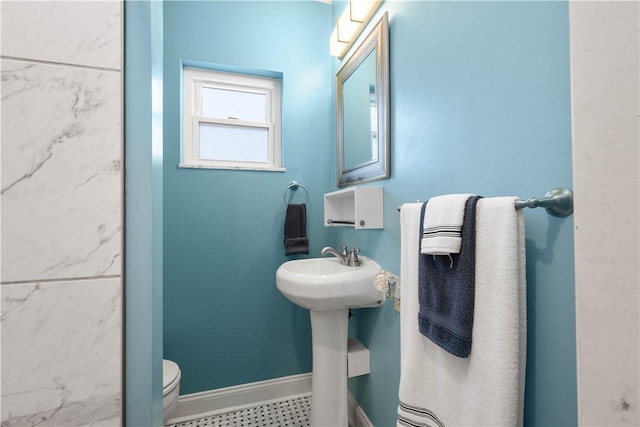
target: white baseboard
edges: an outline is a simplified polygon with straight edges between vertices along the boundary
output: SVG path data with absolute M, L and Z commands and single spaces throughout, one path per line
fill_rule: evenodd
M 176 411 L 170 423 L 182 422 L 215 414 L 234 411 L 256 406 L 272 401 L 276 401 L 299 395 L 311 394 L 311 373 L 307 373 L 240 385 L 179 396 Z
M 353 396 L 350 391 L 348 394 L 348 402 L 349 424 L 350 427 L 374 427 L 362 408 L 358 404 Z
M 307 373 L 240 385 L 179 396 L 176 411 L 169 423 L 173 424 L 223 413 L 236 411 L 273 402 L 311 394 L 311 373 Z M 349 391 L 348 400 L 349 426 L 354 427 L 374 427 Z

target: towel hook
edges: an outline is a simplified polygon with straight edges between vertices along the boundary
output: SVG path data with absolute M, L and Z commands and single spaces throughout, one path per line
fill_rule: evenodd
M 309 202 L 309 193 L 305 186 L 301 184 L 300 185 L 296 180 L 290 182 L 289 186 L 285 189 L 283 196 L 283 201 L 285 205 L 288 205 L 286 198 L 287 194 L 290 190 L 295 191 L 301 188 L 304 190 L 306 197 L 306 201 L 302 203 L 305 204 Z

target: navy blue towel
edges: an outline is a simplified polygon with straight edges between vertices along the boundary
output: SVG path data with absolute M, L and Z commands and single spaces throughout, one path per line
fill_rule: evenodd
M 306 232 L 307 225 L 306 212 L 306 204 L 288 204 L 286 211 L 284 234 L 285 255 L 304 254 L 309 254 L 309 244 Z
M 475 214 L 477 201 L 482 197 L 475 196 L 466 200 L 462 230 L 462 246 L 459 254 L 450 254 L 452 256 L 419 254 L 419 320 L 419 329 L 422 334 L 450 353 L 461 358 L 468 357 L 471 351 L 475 287 Z M 420 236 L 422 236 L 426 202 L 422 206 L 420 222 Z

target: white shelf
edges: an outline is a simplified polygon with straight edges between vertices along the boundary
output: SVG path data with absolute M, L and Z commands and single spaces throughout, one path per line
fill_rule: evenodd
M 383 229 L 383 187 L 356 187 L 358 186 L 329 193 L 324 195 L 324 222 L 325 226 L 344 226 L 353 227 L 356 229 Z
M 347 362 L 347 374 L 348 378 L 369 374 L 370 372 L 370 350 L 363 345 L 357 338 L 348 339 Z

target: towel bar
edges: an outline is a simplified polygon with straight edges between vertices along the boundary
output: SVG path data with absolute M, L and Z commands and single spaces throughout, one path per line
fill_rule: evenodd
M 561 187 L 559 188 L 555 188 L 546 193 L 545 197 L 540 199 L 534 198 L 530 198 L 526 200 L 515 200 L 515 209 L 521 209 L 526 207 L 531 208 L 543 207 L 551 215 L 558 217 L 565 217 L 571 215 L 573 212 L 573 193 L 570 189 Z M 402 204 L 396 210 L 401 211 Z
M 339 220 L 327 219 L 327 224 L 331 224 L 329 225 L 336 224 L 355 225 L 355 220 Z M 364 221 L 360 220 L 360 225 L 364 225 Z
M 567 188 L 554 188 L 545 194 L 545 197 L 540 199 L 532 198 L 526 200 L 516 200 L 515 205 L 516 209 L 519 209 L 527 207 L 531 208 L 542 207 L 551 215 L 559 217 L 565 217 L 571 215 L 573 211 L 573 192 Z

